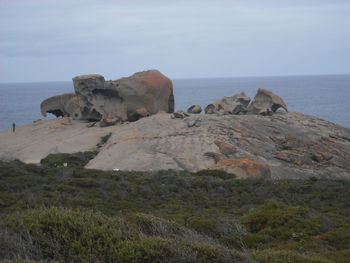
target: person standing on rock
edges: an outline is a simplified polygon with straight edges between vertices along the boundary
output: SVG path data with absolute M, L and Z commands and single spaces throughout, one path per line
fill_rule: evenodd
M 14 123 L 12 124 L 13 132 L 15 132 L 16 126 L 16 124 Z

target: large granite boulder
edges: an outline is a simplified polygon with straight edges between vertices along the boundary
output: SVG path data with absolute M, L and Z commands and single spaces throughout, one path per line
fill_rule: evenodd
M 58 117 L 72 117 L 76 119 L 80 118 L 80 111 L 77 96 L 73 93 L 68 93 L 66 94 L 65 94 L 53 96 L 43 101 L 40 106 L 41 112 L 44 117 L 46 117 L 48 112 Z
M 243 92 L 230 97 L 224 97 L 218 100 L 213 103 L 208 105 L 205 109 L 205 113 L 208 114 L 220 113 L 223 114 L 238 114 L 245 113 L 248 105 L 250 101 L 250 98 L 246 96 L 244 92 Z
M 282 98 L 270 91 L 265 89 L 259 88 L 257 93 L 253 100 L 249 105 L 247 109 L 249 114 L 261 114 L 266 115 L 274 113 L 278 109 L 282 107 L 287 113 L 288 111 L 287 106 L 283 100 Z
M 150 71 L 138 72 L 131 76 L 112 81 L 105 81 L 104 77 L 100 75 L 83 75 L 73 78 L 74 88 L 79 101 L 81 113 L 81 119 L 90 120 L 101 121 L 106 124 L 113 124 L 119 121 L 134 121 L 142 117 L 154 114 L 160 111 L 174 112 L 174 101 L 172 81 L 155 69 Z

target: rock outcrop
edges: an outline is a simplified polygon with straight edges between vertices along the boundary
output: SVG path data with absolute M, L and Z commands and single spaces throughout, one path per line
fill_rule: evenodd
M 48 112 L 58 117 L 72 117 L 76 119 L 80 118 L 80 111 L 78 101 L 78 99 L 74 93 L 66 93 L 68 94 L 56 95 L 58 96 L 53 96 L 43 101 L 40 106 L 41 111 L 42 115 L 46 117 Z
M 51 113 L 58 117 L 70 117 L 77 119 L 91 121 L 101 121 L 101 126 L 106 126 L 114 124 L 121 121 L 135 121 L 140 118 L 161 112 L 165 112 L 170 113 L 174 112 L 174 99 L 172 81 L 157 70 L 150 70 L 136 73 L 131 76 L 112 81 L 106 81 L 102 75 L 94 74 L 77 76 L 73 78 L 75 93 L 64 94 L 51 97 L 45 100 L 41 104 L 41 112 L 45 117 L 47 113 Z
M 219 114 L 223 115 L 230 114 L 236 115 L 241 114 L 253 114 L 270 115 L 277 111 L 281 106 L 287 113 L 288 111 L 287 106 L 282 98 L 270 91 L 265 89 L 260 88 L 252 101 L 243 92 L 230 97 L 224 97 L 218 100 L 213 103 L 206 106 L 205 111 L 206 114 Z
M 103 76 L 99 75 L 84 75 L 73 78 L 75 91 L 79 102 L 81 113 L 81 119 L 98 121 L 99 120 L 106 124 L 113 124 L 119 121 L 134 121 L 140 118 L 154 114 L 160 111 L 174 112 L 174 101 L 172 81 L 156 70 L 148 70 L 150 71 L 139 72 L 129 77 L 123 78 L 113 81 L 105 81 Z
M 263 179 L 321 177 L 334 178 L 350 178 L 350 129 L 310 116 L 288 111 L 285 103 L 280 97 L 268 90 L 259 89 L 253 101 L 243 93 L 220 99 L 204 108 L 207 114 L 188 114 L 201 112 L 200 105 L 189 107 L 188 112 L 174 110 L 174 100 L 172 82 L 158 71 L 152 70 L 137 73 L 129 77 L 113 81 L 105 81 L 102 75 L 84 75 L 73 78 L 76 94 L 66 94 L 49 98 L 41 104 L 42 114 L 51 113 L 65 118 L 53 120 L 40 121 L 16 128 L 16 134 L 10 130 L 0 132 L 0 160 L 20 159 L 25 162 L 38 163 L 50 153 L 70 153 L 86 151 L 98 151 L 97 155 L 87 164 L 86 168 L 109 170 L 180 170 L 197 171 L 205 169 L 219 169 L 233 174 L 238 178 L 265 178 Z M 96 121 L 88 124 L 80 120 Z M 287 112 L 276 111 L 281 107 Z M 97 122 L 102 126 L 110 126 L 105 128 L 98 127 Z
M 268 169 L 270 170 L 272 179 L 283 178 L 306 178 L 312 176 L 320 178 L 350 178 L 350 129 L 346 128 L 318 118 L 293 112 L 286 113 L 278 110 L 274 115 L 237 115 L 191 114 L 182 118 L 171 118 L 172 114 L 157 114 L 132 122 L 101 128 L 96 125 L 88 128 L 86 123 L 68 118 L 45 120 L 22 126 L 18 126 L 15 133 L 10 130 L 0 132 L 0 160 L 19 159 L 26 162 L 39 163 L 41 159 L 51 153 L 68 153 L 84 151 L 99 150 L 97 156 L 88 163 L 86 167 L 105 170 L 166 170 L 170 169 L 196 171 L 206 169 L 221 169 L 233 173 L 238 177 L 256 177 L 269 178 Z M 112 133 L 107 142 L 100 146 L 100 138 Z
M 230 97 L 224 97 L 218 100 L 213 103 L 206 106 L 205 111 L 206 114 L 215 114 L 213 113 L 222 114 L 237 114 L 246 113 L 246 109 L 250 101 L 250 98 L 245 95 L 243 92 Z
M 287 113 L 288 111 L 287 106 L 283 100 L 283 99 L 279 97 L 279 96 L 268 90 L 260 88 L 257 93 L 253 100 L 249 105 L 247 109 L 248 113 L 251 114 L 259 114 L 268 115 L 274 113 L 278 109 L 282 107 Z

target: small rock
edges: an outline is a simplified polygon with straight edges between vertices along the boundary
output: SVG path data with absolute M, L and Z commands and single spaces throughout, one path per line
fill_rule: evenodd
M 202 109 L 200 105 L 196 104 L 197 105 L 193 105 L 187 109 L 187 112 L 193 114 L 200 114 L 202 111 Z
M 189 116 L 190 115 L 185 112 L 181 110 L 178 111 L 174 112 L 172 116 L 175 118 L 179 118 L 182 119 Z

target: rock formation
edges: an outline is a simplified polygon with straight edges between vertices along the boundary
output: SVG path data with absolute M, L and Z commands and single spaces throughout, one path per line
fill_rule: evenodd
M 49 98 L 42 102 L 41 107 L 41 112 L 45 117 L 47 113 L 51 113 L 57 116 L 70 117 L 76 119 L 92 121 L 101 121 L 101 126 L 105 126 L 114 124 L 120 121 L 134 121 L 147 116 L 163 111 L 170 113 L 174 112 L 174 101 L 172 81 L 155 69 L 150 71 L 139 72 L 129 77 L 122 78 L 114 81 L 106 81 L 102 75 L 95 74 L 78 76 L 73 79 L 75 93 L 59 95 Z
M 288 112 L 288 110 L 286 105 L 282 98 L 272 92 L 265 89 L 260 88 L 257 93 L 253 100 L 249 105 L 247 109 L 248 113 L 253 114 L 264 114 L 266 115 L 274 113 L 275 111 L 281 107 L 287 112 Z
M 41 111 L 42 115 L 46 117 L 47 113 L 51 113 L 57 117 L 72 117 L 78 119 L 80 116 L 80 112 L 79 107 L 78 100 L 75 94 L 73 93 L 66 93 L 68 94 L 59 95 L 51 97 L 43 101 L 40 106 Z
M 286 105 L 282 98 L 272 92 L 265 89 L 260 88 L 252 101 L 243 92 L 230 97 L 224 97 L 218 100 L 213 103 L 206 106 L 205 111 L 206 114 L 235 114 L 233 115 L 242 114 L 255 114 L 270 115 L 274 113 L 278 109 L 281 107 L 288 112 L 287 106 Z
M 205 109 L 205 113 L 208 114 L 220 113 L 223 114 L 236 114 L 245 113 L 250 100 L 249 96 L 248 98 L 243 92 L 230 97 L 224 97 L 218 100 L 213 103 L 208 105 Z
M 84 75 L 73 78 L 75 91 L 79 102 L 81 113 L 81 119 L 90 120 L 102 120 L 102 122 L 109 124 L 113 124 L 119 121 L 126 121 L 124 120 L 135 121 L 142 117 L 154 114 L 160 111 L 174 112 L 174 101 L 172 81 L 156 70 L 148 70 L 150 71 L 139 72 L 129 77 L 123 78 L 113 81 L 105 81 L 103 76 L 99 75 Z
M 71 153 L 83 151 L 98 151 L 97 155 L 87 164 L 86 168 L 109 170 L 137 170 L 144 171 L 169 169 L 195 171 L 206 169 L 219 169 L 233 174 L 238 178 L 257 177 L 266 179 L 319 177 L 336 178 L 350 178 L 350 129 L 314 117 L 287 111 L 287 106 L 280 97 L 267 90 L 259 89 L 252 102 L 243 92 L 230 97 L 225 97 L 206 107 L 205 112 L 214 114 L 189 114 L 183 111 L 167 114 L 174 111 L 174 99 L 171 81 L 158 71 L 153 70 L 134 74 L 130 77 L 112 81 L 105 81 L 102 75 L 84 75 L 73 78 L 76 94 L 67 94 L 53 97 L 46 100 L 41 104 L 42 113 L 50 112 L 58 116 L 70 116 L 74 117 L 40 121 L 16 128 L 16 137 L 11 130 L 0 132 L 0 160 L 20 159 L 25 162 L 38 163 L 50 153 Z M 97 120 L 105 126 L 121 120 L 134 120 L 105 128 L 98 127 Z M 80 119 L 97 121 L 92 124 L 81 123 Z M 101 145 L 101 138 L 109 138 Z M 276 110 L 282 106 L 286 112 Z

